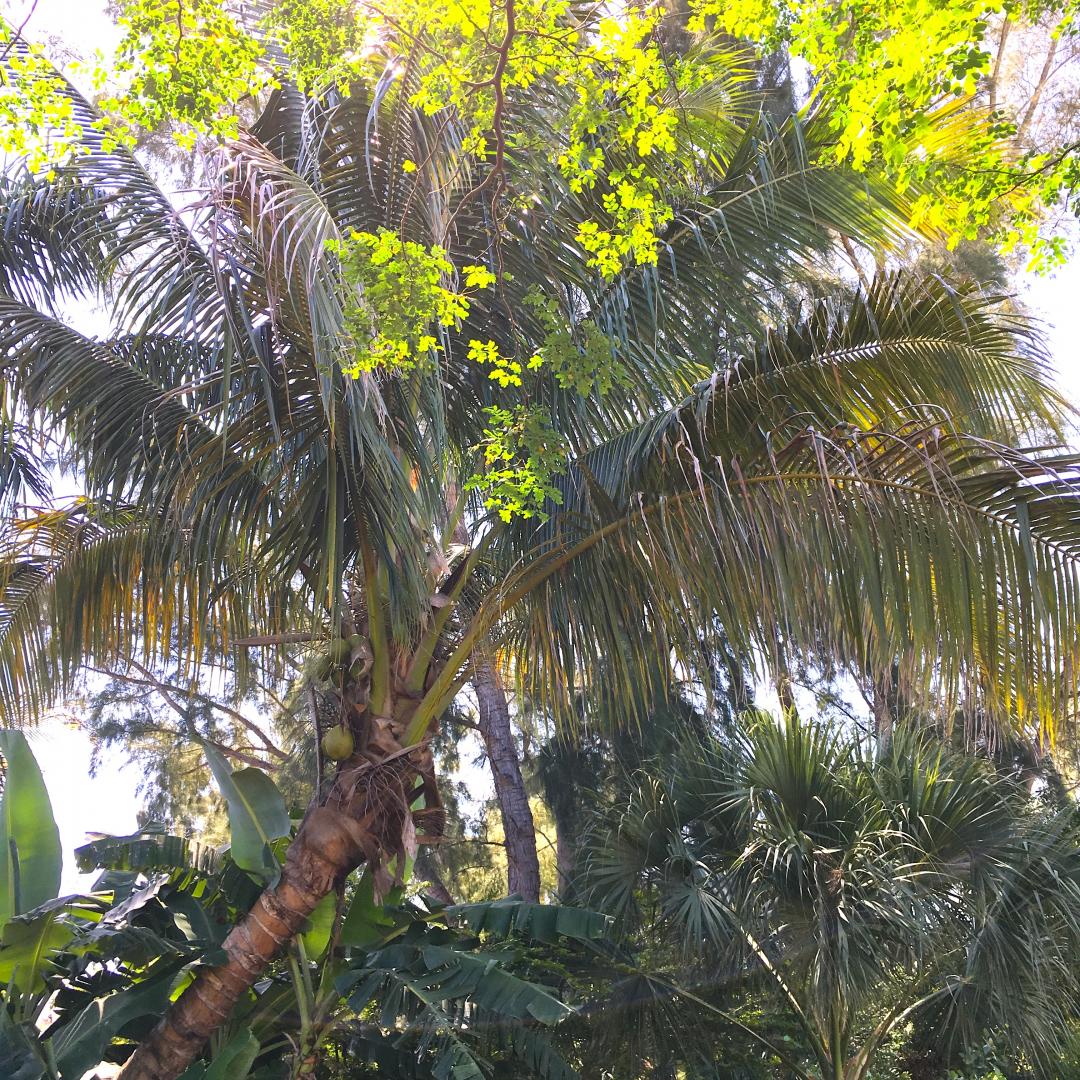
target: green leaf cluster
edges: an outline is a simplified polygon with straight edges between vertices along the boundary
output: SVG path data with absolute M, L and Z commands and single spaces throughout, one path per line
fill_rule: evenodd
M 219 0 L 120 0 L 116 19 L 123 36 L 108 70 L 98 69 L 99 84 L 111 79 L 123 86 L 122 93 L 107 93 L 102 103 L 110 136 L 133 140 L 139 130 L 153 131 L 165 124 L 173 125 L 175 139 L 182 148 L 192 149 L 200 134 L 222 139 L 234 137 L 239 132 L 238 105 L 266 85 L 258 64 L 264 50 L 246 33 Z
M 327 241 L 327 249 L 339 259 L 347 296 L 343 311 L 344 327 L 350 346 L 341 368 L 353 378 L 377 370 L 400 373 L 409 371 L 418 364 L 433 363 L 433 355 L 439 348 L 438 331 L 456 325 L 469 314 L 468 293 L 447 287 L 456 271 L 443 248 L 425 246 L 402 238 L 386 228 L 374 233 L 362 233 L 354 230 L 348 239 Z M 486 288 L 495 278 L 482 267 L 467 266 L 462 269 L 466 289 Z

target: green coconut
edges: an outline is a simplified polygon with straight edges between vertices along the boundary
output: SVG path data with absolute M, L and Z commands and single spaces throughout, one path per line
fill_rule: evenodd
M 336 761 L 343 761 L 352 756 L 355 744 L 353 735 L 349 729 L 342 724 L 338 724 L 331 728 L 323 735 L 321 743 L 323 753 L 326 758 Z

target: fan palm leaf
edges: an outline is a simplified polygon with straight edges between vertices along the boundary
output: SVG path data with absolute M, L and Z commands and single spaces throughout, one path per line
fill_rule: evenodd
M 883 754 L 819 722 L 758 716 L 743 736 L 701 747 L 697 739 L 631 779 L 617 806 L 599 808 L 585 863 L 591 901 L 625 913 L 628 903 L 660 911 L 659 919 L 625 923 L 626 929 L 655 947 L 659 935 L 681 948 L 687 968 L 716 994 L 749 985 L 771 991 L 801 1029 L 805 1050 L 824 1075 L 863 1080 L 889 1032 L 916 1014 L 931 1024 L 941 1041 L 983 1039 L 994 1030 L 1030 1051 L 1041 1075 L 1054 1075 L 1052 1060 L 1069 1030 L 1064 1017 L 1075 1007 L 1077 983 L 1065 955 L 1077 937 L 1076 814 L 1048 812 L 986 761 L 945 751 L 924 735 L 902 727 Z M 707 787 L 683 780 L 684 755 L 693 770 L 706 759 Z

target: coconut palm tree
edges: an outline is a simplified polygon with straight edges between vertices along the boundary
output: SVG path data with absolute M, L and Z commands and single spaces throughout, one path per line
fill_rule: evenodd
M 11 169 L 0 204 L 0 375 L 12 417 L 51 445 L 83 486 L 82 498 L 19 512 L 6 521 L 0 613 L 0 708 L 11 721 L 36 716 L 73 687 L 83 666 L 228 663 L 236 680 L 315 655 L 341 732 L 329 772 L 260 899 L 227 939 L 225 963 L 201 971 L 126 1065 L 124 1077 L 177 1077 L 319 902 L 362 862 L 385 893 L 421 841 L 437 840 L 441 814 L 428 741 L 453 698 L 488 666 L 523 686 L 539 708 L 569 720 L 590 688 L 652 701 L 674 664 L 695 665 L 713 625 L 740 657 L 826 655 L 865 671 L 895 671 L 908 690 L 964 697 L 990 714 L 1030 726 L 1070 714 L 1075 695 L 1080 528 L 1069 455 L 1016 450 L 1027 437 L 1052 438 L 1060 408 L 1035 338 L 992 299 L 901 276 L 882 276 L 868 292 L 812 293 L 839 234 L 880 250 L 909 239 L 910 194 L 834 166 L 827 118 L 815 113 L 773 122 L 727 60 L 683 102 L 686 173 L 658 260 L 600 276 L 578 238 L 603 192 L 574 189 L 541 153 L 509 143 L 498 165 L 469 164 L 451 116 L 429 117 L 409 104 L 420 55 L 391 63 L 382 79 L 307 97 L 286 85 L 273 92 L 253 127 L 212 156 L 196 200 L 179 211 L 132 154 L 97 135 L 92 108 L 72 90 L 71 111 L 84 127 L 82 152 L 46 176 Z M 498 281 L 439 329 L 437 363 L 352 373 L 359 297 L 343 256 L 356 232 L 443 247 L 453 268 L 487 267 Z M 583 388 L 543 368 L 527 386 L 540 434 L 520 422 L 508 466 L 517 483 L 537 455 L 550 465 L 538 514 L 492 513 L 492 409 L 517 407 L 469 352 L 476 339 L 521 362 L 541 350 L 601 373 Z M 506 98 L 504 129 L 546 133 L 557 83 Z M 108 328 L 87 334 L 83 309 L 105 309 Z
M 677 999 L 685 986 L 700 987 L 726 1022 L 756 1040 L 798 1077 L 863 1080 L 893 1035 L 916 1019 L 944 1061 L 997 1035 L 1042 1075 L 1054 1075 L 1080 1002 L 1080 988 L 1072 958 L 1080 932 L 1080 836 L 1074 807 L 1054 810 L 1032 798 L 1018 777 L 1002 774 L 988 760 L 945 749 L 930 736 L 901 728 L 884 752 L 824 722 L 756 716 L 742 732 L 703 745 L 699 738 L 634 776 L 624 796 L 598 814 L 597 829 L 586 844 L 586 893 L 659 952 L 666 946 L 684 959 L 674 984 L 655 973 L 652 981 Z M 764 993 L 790 1019 L 799 1037 L 780 1049 L 759 1029 L 739 1023 L 721 1007 L 748 988 Z M 615 1047 L 626 1034 L 613 1023 L 600 1042 Z M 685 1031 L 674 1053 L 694 1053 Z

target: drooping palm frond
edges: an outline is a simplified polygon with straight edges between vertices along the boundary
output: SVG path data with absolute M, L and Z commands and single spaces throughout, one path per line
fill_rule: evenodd
M 0 296 L 0 368 L 18 403 L 44 427 L 67 436 L 89 489 L 131 497 L 136 491 L 158 507 L 168 501 L 166 493 L 180 485 L 179 476 L 220 436 L 207 422 L 201 400 L 184 401 L 185 388 L 199 378 L 198 357 L 182 343 L 159 338 L 160 349 L 147 342 L 135 348 L 130 341 L 96 341 L 58 320 L 18 301 Z
M 808 304 L 800 316 L 767 333 L 752 355 L 737 354 L 696 400 L 696 410 L 724 411 L 729 426 L 765 426 L 800 417 L 822 428 L 848 424 L 862 428 L 904 424 L 920 417 L 927 422 L 958 420 L 969 435 L 1010 443 L 1040 435 L 1060 442 L 1060 419 L 1069 408 L 1053 386 L 1053 375 L 1043 345 L 1029 322 L 1004 310 L 1002 298 L 959 292 L 941 280 L 898 274 L 878 276 L 868 292 L 849 299 L 824 299 Z
M 75 446 L 81 476 L 91 493 L 123 494 L 174 521 L 189 553 L 206 543 L 202 556 L 213 561 L 213 544 L 241 539 L 250 556 L 258 547 L 261 572 L 287 582 L 306 563 L 310 579 L 337 580 L 357 543 L 354 532 L 344 534 L 329 567 L 319 523 L 327 520 L 329 487 L 346 485 L 369 517 L 368 536 L 384 551 L 408 552 L 416 536 L 406 509 L 414 497 L 407 473 L 389 449 L 377 387 L 357 388 L 339 374 L 334 325 L 336 297 L 312 304 L 311 277 L 292 290 L 308 313 L 316 310 L 324 322 L 297 334 L 296 323 L 268 321 L 291 289 L 275 292 L 277 249 L 260 250 L 256 227 L 275 229 L 281 199 L 262 176 L 259 203 L 252 192 L 244 214 L 244 173 L 234 170 L 222 190 L 240 214 L 222 222 L 215 213 L 200 220 L 209 231 L 201 239 L 154 202 L 168 203 L 123 152 L 115 176 L 107 171 L 112 159 L 91 147 L 70 167 L 79 184 L 95 185 L 100 218 L 87 235 L 105 245 L 101 274 L 116 277 L 119 298 L 115 316 L 123 326 L 140 326 L 143 316 L 126 308 L 125 290 L 131 285 L 140 303 L 153 304 L 154 337 L 124 329 L 113 341 L 94 342 L 17 298 L 2 298 L 4 368 L 21 408 L 31 411 L 59 443 Z M 158 260 L 164 258 L 171 273 L 196 274 L 179 285 L 188 307 L 179 315 L 168 298 L 177 281 L 158 282 Z M 296 244 L 307 243 L 308 269 L 322 253 L 322 237 L 308 238 L 297 230 L 285 266 L 294 270 Z M 406 609 L 417 593 L 414 558 L 404 560 L 400 605 Z M 329 453 L 338 426 L 349 452 Z M 327 388 L 335 384 L 348 407 L 330 403 Z M 336 486 L 326 482 L 335 469 L 340 474 Z M 165 291 L 160 304 L 153 298 L 160 285 Z
M 212 265 L 196 235 L 197 211 L 183 212 L 173 204 L 134 153 L 103 133 L 97 109 L 68 81 L 57 73 L 70 106 L 72 129 L 79 134 L 72 159 L 44 176 L 25 178 L 21 162 L 8 169 L 5 194 L 13 199 L 7 214 L 7 244 L 18 244 L 20 252 L 29 253 L 28 242 L 37 244 L 37 257 L 6 264 L 5 291 L 28 300 L 27 286 L 47 273 L 52 283 L 66 286 L 70 298 L 94 285 L 112 285 L 115 320 L 129 332 L 181 332 L 204 338 L 219 330 L 224 320 L 223 303 L 235 305 L 236 297 L 223 297 Z M 81 260 L 77 276 L 58 277 L 59 267 L 74 267 Z M 28 197 L 32 199 L 33 212 L 18 210 Z M 16 53 L 26 48 L 20 41 Z
M 87 521 L 80 513 L 51 513 L 36 522 L 29 521 L 13 535 L 5 538 L 0 595 L 0 646 L 4 656 L 1 692 L 5 714 L 14 720 L 40 716 L 57 696 L 72 685 L 81 661 L 71 662 L 61 645 L 62 636 L 90 639 L 79 643 L 79 656 L 87 644 L 95 651 L 116 656 L 116 649 L 105 646 L 134 633 L 130 620 L 95 625 L 94 597 L 126 588 L 127 572 L 137 571 L 138 557 L 133 550 L 142 549 L 143 536 L 137 532 L 133 537 L 122 520 L 111 530 Z M 60 614 L 50 600 L 58 591 L 75 601 L 64 613 L 71 620 L 52 629 L 52 618 Z M 66 578 L 63 573 L 76 552 L 75 575 Z M 88 614 L 91 622 L 80 625 L 79 615 Z
M 620 507 L 635 489 L 656 491 L 668 461 L 682 453 L 703 458 L 761 454 L 783 455 L 786 443 L 803 428 L 839 432 L 904 426 L 919 421 L 928 426 L 961 426 L 965 434 L 1010 445 L 1017 439 L 1060 439 L 1061 416 L 1069 409 L 1053 386 L 1047 359 L 1030 323 L 1002 311 L 996 300 L 957 292 L 943 282 L 900 274 L 877 278 L 869 295 L 811 301 L 796 317 L 763 334 L 759 344 L 726 352 L 713 372 L 681 402 L 588 451 L 581 459 L 581 475 L 568 477 L 568 485 L 576 494 L 567 507 L 598 492 L 584 477 L 588 472 Z
M 695 445 L 692 434 L 668 447 L 658 439 L 648 485 L 636 486 L 620 503 L 586 475 L 565 508 L 556 510 L 538 538 L 520 529 L 519 552 L 532 552 L 532 565 L 510 577 L 510 599 L 531 596 L 515 638 L 519 662 L 536 673 L 531 690 L 557 710 L 566 708 L 568 691 L 602 670 L 621 687 L 648 686 L 655 670 L 642 658 L 670 653 L 692 665 L 698 657 L 703 629 L 713 617 L 745 656 L 828 655 L 861 671 L 887 671 L 898 662 L 904 683 L 919 693 L 966 694 L 999 715 L 1033 720 L 1049 731 L 1075 711 L 1079 551 L 1076 455 L 1028 456 L 942 429 L 919 424 L 904 429 L 832 430 L 788 428 L 774 451 L 732 455 L 723 437 Z
M 142 655 L 151 663 L 178 650 L 181 662 L 189 667 L 227 648 L 230 637 L 250 626 L 228 583 L 249 576 L 242 559 L 211 563 L 182 559 L 183 535 L 169 542 L 169 531 L 136 507 L 93 502 L 81 497 L 70 505 L 23 516 L 6 526 L 0 547 L 0 708 L 12 723 L 32 722 L 73 687 L 89 657 L 105 667 L 123 665 L 128 657 Z M 253 600 L 259 589 L 247 582 L 243 591 Z
M 928 1004 L 920 1020 L 933 1033 L 930 1040 L 953 1058 L 974 1032 L 992 1031 L 1001 1035 L 1045 1077 L 1059 1076 L 1061 1053 L 1080 999 L 1073 961 L 1073 945 L 1080 935 L 1077 906 L 1080 901 L 1080 864 L 1074 811 L 1066 810 L 1035 821 L 1033 827 L 1014 837 L 991 864 L 981 868 L 981 887 L 972 899 L 977 930 L 959 958 L 957 977 L 951 991 Z
M 509 548 L 519 567 L 511 591 L 515 600 L 535 589 L 515 630 L 518 661 L 537 675 L 533 690 L 563 709 L 576 685 L 604 672 L 618 687 L 642 686 L 647 700 L 656 669 L 643 658 L 669 652 L 692 664 L 713 617 L 747 656 L 827 652 L 861 670 L 889 670 L 897 659 L 922 692 L 960 690 L 993 703 L 992 711 L 1051 727 L 1074 709 L 1076 562 L 1076 470 L 1071 455 L 1020 454 L 1004 448 L 1017 439 L 1055 437 L 1063 405 L 1029 326 L 982 298 L 902 276 L 878 280 L 870 294 L 842 303 L 818 302 L 748 352 L 735 352 L 684 401 L 581 455 L 560 482 L 562 501 L 540 528 L 514 527 Z
M 105 210 L 92 186 L 67 178 L 49 181 L 12 169 L 0 175 L 0 203 L 4 216 L 0 236 L 0 292 L 30 304 L 39 304 L 53 312 L 62 297 L 94 292 L 103 282 L 103 265 L 111 238 Z
M 28 432 L 13 423 L 8 423 L 0 427 L 0 514 L 7 515 L 14 513 L 20 500 L 33 497 L 43 504 L 50 498 L 51 486 L 36 452 L 28 438 Z
M 219 598 L 254 573 L 261 554 L 258 543 L 280 519 L 280 461 L 269 460 L 242 425 L 216 429 L 212 419 L 224 407 L 212 381 L 204 376 L 209 353 L 171 339 L 95 341 L 35 309 L 0 296 L 0 343 L 5 357 L 0 369 L 20 408 L 30 415 L 41 432 L 64 450 L 92 502 L 82 509 L 124 501 L 131 509 L 124 522 L 138 527 L 126 535 L 125 550 L 132 563 L 109 590 L 88 586 L 102 628 L 128 626 L 150 604 L 156 587 L 164 598 L 179 591 L 187 595 L 184 618 L 169 628 L 179 634 L 178 648 L 191 659 L 213 640 L 221 647 L 229 638 Z M 28 536 L 36 544 L 42 539 L 41 520 L 14 518 L 13 544 L 6 556 L 18 562 Z M 13 681 L 6 708 L 19 705 L 18 680 L 32 675 L 33 665 L 19 660 L 8 669 Z M 76 628 L 96 633 L 80 615 L 64 622 L 73 665 L 80 648 Z M 262 622 L 288 604 L 268 604 L 265 588 L 255 587 L 250 595 L 261 595 L 251 613 Z M 47 680 L 22 687 L 22 710 L 38 703 Z M 264 587 L 292 572 L 264 562 L 259 568 Z M 153 653 L 154 629 L 147 626 L 144 641 Z M 56 692 L 69 685 L 68 672 L 56 683 Z M 54 662 L 60 662 L 54 647 L 48 648 Z
M 583 403 L 600 413 L 609 431 L 625 427 L 629 416 L 675 404 L 699 379 L 708 378 L 730 350 L 755 339 L 791 305 L 807 294 L 809 267 L 821 266 L 838 230 L 876 247 L 888 247 L 910 237 L 907 201 L 879 181 L 846 174 L 821 163 L 829 140 L 827 117 L 810 115 L 776 131 L 760 118 L 742 126 L 728 156 L 703 172 L 701 185 L 682 196 L 676 191 L 676 218 L 662 239 L 657 265 L 631 266 L 609 283 L 592 271 L 575 235 L 580 224 L 594 216 L 597 208 L 551 169 L 536 177 L 537 203 L 521 220 L 507 223 L 514 242 L 504 241 L 498 251 L 500 263 L 520 285 L 509 293 L 515 298 L 536 287 L 556 301 L 569 325 L 595 324 L 611 345 L 613 364 L 624 365 L 631 377 L 627 389 L 615 388 L 606 401 Z M 553 390 L 552 409 L 578 449 L 596 435 L 595 420 L 586 439 L 576 437 L 582 403 L 562 402 Z M 532 334 L 527 306 L 519 302 L 515 314 L 519 328 Z
M 459 263 L 483 263 L 507 277 L 496 289 L 473 298 L 473 314 L 447 341 L 442 363 L 449 442 L 467 446 L 479 439 L 478 406 L 500 400 L 483 372 L 463 360 L 470 338 L 494 338 L 506 353 L 527 355 L 544 344 L 544 332 L 526 298 L 538 294 L 554 304 L 575 337 L 593 326 L 610 342 L 613 362 L 628 373 L 604 398 L 581 399 L 547 378 L 538 389 L 557 426 L 577 448 L 586 446 L 598 431 L 618 430 L 646 411 L 672 404 L 712 370 L 718 350 L 733 333 L 754 333 L 806 284 L 792 268 L 812 265 L 830 250 L 837 229 L 867 244 L 890 244 L 909 237 L 910 205 L 885 184 L 822 164 L 831 138 L 825 116 L 807 116 L 775 130 L 759 118 L 756 99 L 738 84 L 739 57 L 719 58 L 714 81 L 699 91 L 703 99 L 734 99 L 728 113 L 688 108 L 695 139 L 707 143 L 702 172 L 671 193 L 679 216 L 663 240 L 658 266 L 629 267 L 611 283 L 590 269 L 576 233 L 582 222 L 596 217 L 599 193 L 576 192 L 545 156 L 508 151 L 508 166 L 515 186 L 536 190 L 527 213 L 496 223 L 485 198 L 473 194 L 485 177 L 482 166 L 474 189 L 464 168 L 452 118 L 419 116 L 408 104 L 409 68 L 394 63 L 371 94 L 371 111 L 365 113 L 363 86 L 344 101 L 329 95 L 330 107 L 312 104 L 308 121 L 281 94 L 282 121 L 268 125 L 268 138 L 282 139 L 285 130 L 298 145 L 296 167 L 341 227 L 392 228 L 425 242 L 444 244 Z M 387 167 L 397 141 L 423 148 L 410 188 L 397 210 L 388 188 L 397 182 Z M 521 123 L 543 129 L 545 88 L 538 88 Z

